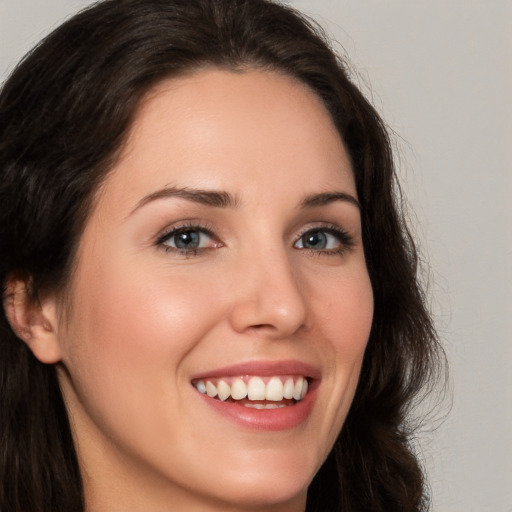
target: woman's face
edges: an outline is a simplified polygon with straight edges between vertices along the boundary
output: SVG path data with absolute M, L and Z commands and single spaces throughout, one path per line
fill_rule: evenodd
M 62 360 L 57 371 L 72 423 L 89 510 L 222 510 L 262 509 L 299 510 L 304 507 L 306 488 L 328 454 L 342 426 L 354 394 L 372 321 L 373 299 L 362 246 L 360 216 L 351 165 L 344 146 L 323 104 L 307 87 L 284 75 L 261 71 L 231 72 L 212 69 L 161 84 L 143 102 L 121 157 L 102 186 L 80 242 L 75 269 L 57 331 Z

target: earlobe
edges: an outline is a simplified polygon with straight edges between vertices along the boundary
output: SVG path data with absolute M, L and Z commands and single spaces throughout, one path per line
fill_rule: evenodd
M 53 364 L 61 360 L 61 351 L 57 336 L 57 317 L 55 299 L 47 298 L 42 302 L 30 295 L 30 282 L 26 279 L 11 277 L 7 282 L 3 301 L 6 316 L 15 334 L 26 343 L 37 359 L 44 363 Z

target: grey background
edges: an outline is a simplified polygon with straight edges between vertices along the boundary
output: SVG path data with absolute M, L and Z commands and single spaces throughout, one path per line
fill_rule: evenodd
M 434 510 L 444 512 L 512 512 L 512 209 L 508 201 L 512 194 L 512 103 L 512 0 L 387 0 L 291 0 L 291 4 L 315 17 L 332 35 L 358 71 L 357 80 L 395 132 L 400 156 L 400 175 L 412 207 L 415 234 L 432 269 L 428 276 L 432 305 L 451 366 L 450 387 L 452 409 L 444 422 L 431 420 L 430 431 L 422 435 L 422 455 L 428 471 L 434 498 Z M 31 46 L 69 14 L 91 2 L 84 0 L 0 0 L 0 80 L 4 79 L 15 63 Z M 437 416 L 447 415 L 450 403 L 445 401 Z

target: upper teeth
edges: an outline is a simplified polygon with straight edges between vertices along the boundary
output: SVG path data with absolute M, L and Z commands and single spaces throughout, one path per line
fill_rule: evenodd
M 193 383 L 197 390 L 211 397 L 217 397 L 221 400 L 224 401 L 231 397 L 234 400 L 240 400 L 246 398 L 252 401 L 260 400 L 279 401 L 286 399 L 292 399 L 299 400 L 303 399 L 307 392 L 308 388 L 308 380 L 304 377 L 286 377 L 272 376 L 266 383 L 264 378 L 255 376 L 246 378 L 240 377 L 232 378 L 199 380 Z

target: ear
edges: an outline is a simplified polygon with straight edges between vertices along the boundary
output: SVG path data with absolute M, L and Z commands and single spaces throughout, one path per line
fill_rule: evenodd
M 4 307 L 7 319 L 16 335 L 25 342 L 37 359 L 43 363 L 52 364 L 60 361 L 62 356 L 57 337 L 57 310 L 55 297 L 49 297 L 41 301 L 31 295 L 31 284 L 29 279 L 10 277 L 7 282 L 4 298 Z

